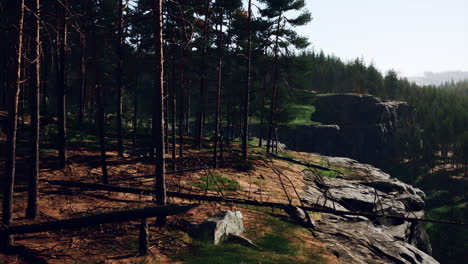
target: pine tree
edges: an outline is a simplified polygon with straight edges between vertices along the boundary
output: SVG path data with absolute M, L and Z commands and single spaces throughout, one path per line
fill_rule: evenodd
M 305 5 L 305 0 L 287 0 L 283 1 L 269 0 L 261 0 L 262 3 L 266 4 L 266 8 L 261 10 L 261 14 L 267 18 L 270 24 L 270 29 L 271 35 L 274 39 L 273 46 L 274 62 L 273 85 L 270 103 L 270 111 L 267 146 L 267 152 L 270 152 L 272 138 L 276 123 L 276 116 L 278 109 L 277 97 L 278 93 L 279 77 L 279 66 L 280 48 L 285 46 L 284 52 L 286 56 L 288 52 L 287 47 L 292 44 L 297 48 L 304 48 L 308 46 L 307 38 L 296 35 L 298 34 L 289 27 L 305 25 L 311 20 L 311 16 L 309 12 L 304 9 Z M 293 18 L 286 17 L 288 11 L 293 11 L 291 10 L 302 11 L 302 13 Z
M 40 35 L 41 22 L 40 19 L 40 0 L 35 0 L 30 2 L 35 5 L 30 7 L 35 16 L 34 32 L 35 30 L 34 39 L 34 46 L 33 50 L 34 58 L 34 68 L 32 71 L 33 75 L 31 79 L 32 83 L 33 93 L 31 105 L 31 110 L 32 146 L 31 152 L 32 162 L 32 167 L 28 189 L 28 203 L 26 213 L 26 218 L 33 219 L 38 216 L 38 196 L 39 170 L 39 154 L 40 110 L 40 62 L 41 64 L 40 55 L 41 46 Z
M 9 227 L 13 220 L 13 194 L 15 175 L 16 155 L 18 107 L 18 101 L 21 82 L 22 49 L 23 43 L 23 31 L 25 3 L 22 1 L 8 2 L 8 10 L 13 10 L 14 15 L 10 22 L 13 23 L 9 26 L 16 24 L 16 29 L 10 28 L 8 36 L 13 42 L 10 43 L 10 55 L 14 57 L 9 61 L 7 81 L 8 97 L 8 121 L 7 142 L 6 140 L 7 149 L 5 166 L 6 176 L 3 186 L 2 213 L 2 225 Z M 12 245 L 13 241 L 13 237 L 10 235 L 0 237 L 0 248 L 6 248 Z
M 164 142 L 164 88 L 163 47 L 162 20 L 162 12 L 163 0 L 153 0 L 153 21 L 155 41 L 154 42 L 155 57 L 154 82 L 154 94 L 153 117 L 153 139 L 155 151 L 156 170 L 155 177 L 156 182 L 155 185 L 156 200 L 158 205 L 165 205 L 167 202 L 166 194 L 165 175 Z

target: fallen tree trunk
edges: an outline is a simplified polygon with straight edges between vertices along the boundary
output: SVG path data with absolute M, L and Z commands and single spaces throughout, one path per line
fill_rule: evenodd
M 110 181 L 118 181 L 135 179 L 146 178 L 154 178 L 154 174 L 149 174 L 145 175 L 131 177 L 119 178 L 114 179 L 110 179 Z M 176 174 L 189 172 L 193 172 L 201 170 L 205 170 L 208 168 L 204 167 L 202 168 L 197 168 L 181 170 L 173 171 L 169 171 L 165 173 L 166 175 L 169 174 Z
M 322 166 L 305 162 L 297 160 L 292 158 L 271 153 L 268 153 L 268 155 L 277 159 L 288 161 L 293 163 L 305 166 L 312 168 L 328 171 L 332 171 L 341 175 L 343 175 L 343 173 L 337 170 L 336 170 Z
M 196 204 L 185 205 L 184 206 L 172 205 L 157 207 L 148 207 L 139 209 L 109 212 L 74 218 L 69 219 L 44 222 L 35 224 L 12 226 L 4 229 L 0 229 L 0 235 L 26 234 L 31 233 L 45 232 L 68 229 L 74 229 L 102 224 L 106 224 L 118 222 L 138 220 L 153 217 L 157 217 L 180 214 L 196 206 Z
M 155 190 L 149 189 L 143 189 L 131 187 L 125 187 L 105 184 L 101 184 L 91 183 L 72 181 L 54 180 L 41 180 L 41 182 L 47 182 L 48 184 L 67 187 L 74 187 L 79 188 L 85 190 L 98 190 L 115 192 L 126 193 L 145 195 L 153 195 Z
M 388 215 L 367 212 L 359 211 L 348 211 L 331 209 L 320 206 L 305 206 L 295 205 L 306 211 L 326 213 L 337 215 L 345 215 L 362 216 L 370 218 L 379 218 L 383 217 L 407 221 L 432 222 L 437 223 L 463 225 L 468 225 L 468 223 L 463 223 L 451 221 L 422 218 Z M 175 192 L 170 192 L 168 191 L 166 196 L 199 201 L 222 202 L 236 204 L 251 205 L 256 206 L 286 209 L 290 206 L 290 204 L 269 202 L 264 202 L 253 200 L 249 200 L 217 196 L 212 196 Z M 146 195 L 154 195 L 154 191 L 130 187 L 124 187 L 100 184 L 78 182 L 74 181 L 46 180 L 42 180 L 49 183 L 49 184 L 68 187 L 77 187 L 81 189 L 92 190 L 98 190 Z

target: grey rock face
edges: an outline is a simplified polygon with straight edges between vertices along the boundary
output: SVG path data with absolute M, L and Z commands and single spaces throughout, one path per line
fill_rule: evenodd
M 197 239 L 209 242 L 212 242 L 216 245 L 223 240 L 227 239 L 229 234 L 239 235 L 244 232 L 243 219 L 242 213 L 239 211 L 231 212 L 233 211 L 222 211 L 200 224 L 194 224 L 190 227 L 189 234 Z
M 350 220 L 346 218 L 328 215 L 324 215 L 324 217 L 316 228 L 316 233 L 317 237 L 326 243 L 330 251 L 339 257 L 340 263 L 374 263 L 378 264 L 397 263 L 407 264 L 424 263 L 438 263 L 435 259 L 413 246 L 396 238 L 381 228 L 368 221 L 362 221 Z
M 366 163 L 375 164 L 380 164 L 382 161 L 391 159 L 396 152 L 396 131 L 399 126 L 403 126 L 406 122 L 399 122 L 400 119 L 404 120 L 411 117 L 411 108 L 408 104 L 401 102 L 395 102 L 385 103 L 375 97 L 366 95 L 344 94 L 326 96 L 318 97 L 316 109 L 312 119 L 328 125 L 334 124 L 340 126 L 340 132 L 332 148 L 326 149 L 322 149 L 318 148 L 313 151 L 329 155 L 350 157 Z
M 314 120 L 328 125 L 335 124 L 340 126 L 347 125 L 368 125 L 377 124 L 390 121 L 391 114 L 388 108 L 377 98 L 372 96 L 352 94 L 339 94 L 335 95 L 321 96 L 317 98 L 316 111 L 314 115 Z
M 329 250 L 340 258 L 341 263 L 439 263 L 430 256 L 432 250 L 426 233 L 420 224 L 386 217 L 372 219 L 360 216 L 337 216 L 329 214 L 323 214 L 322 219 L 316 222 L 315 232 L 317 236 L 325 242 Z M 321 156 L 328 164 L 335 167 L 346 168 L 348 172 L 340 178 L 333 179 L 320 177 L 304 170 L 304 175 L 307 184 L 301 196 L 303 202 L 339 210 L 350 211 L 361 211 L 389 215 L 415 217 L 419 218 L 424 217 L 424 192 L 409 185 L 392 178 L 381 170 L 370 165 L 359 163 L 353 159 Z
M 285 144 L 288 149 L 304 152 L 317 153 L 332 156 L 350 157 L 361 162 L 377 165 L 381 165 L 383 161 L 392 160 L 396 153 L 396 137 L 397 129 L 405 127 L 414 122 L 414 108 L 404 102 L 383 102 L 374 96 L 351 94 L 339 94 L 317 97 L 316 110 L 311 119 L 322 123 L 322 125 L 303 125 L 292 128 L 288 127 L 279 127 L 278 132 L 279 141 Z M 263 132 L 259 127 L 251 126 L 252 135 L 257 136 Z

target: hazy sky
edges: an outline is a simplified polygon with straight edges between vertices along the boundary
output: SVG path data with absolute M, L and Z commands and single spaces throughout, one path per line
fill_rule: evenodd
M 367 63 L 372 62 L 383 72 L 393 68 L 402 75 L 407 76 L 421 75 L 425 71 L 432 71 L 436 72 L 454 70 L 461 70 L 468 71 L 468 0 L 306 0 L 308 8 L 314 19 L 310 24 L 299 29 L 300 34 L 309 36 L 312 46 L 316 50 L 322 50 L 326 53 L 335 55 L 345 60 L 363 57 Z

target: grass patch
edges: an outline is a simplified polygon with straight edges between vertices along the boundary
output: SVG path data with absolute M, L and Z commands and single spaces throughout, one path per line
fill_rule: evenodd
M 318 172 L 320 176 L 330 178 L 335 178 L 337 177 L 337 173 L 333 171 L 319 170 L 316 171 Z
M 229 178 L 229 177 L 218 174 L 213 174 L 211 175 L 205 175 L 200 177 L 200 180 L 204 183 L 192 183 L 192 185 L 203 190 L 214 191 L 218 191 L 221 187 L 221 190 L 228 190 L 232 191 L 240 189 L 240 185 L 239 184 L 236 180 Z
M 315 106 L 311 105 L 301 105 L 291 104 L 286 106 L 280 114 L 280 118 L 288 121 L 280 122 L 280 125 L 287 126 L 309 125 L 316 124 L 320 124 L 317 122 L 315 122 L 310 119 L 312 115 L 315 111 Z
M 42 148 L 44 149 L 40 149 L 40 154 L 49 155 L 56 155 L 58 154 L 58 150 L 56 149 L 46 148 Z
M 272 233 L 267 233 L 256 242 L 263 250 L 279 254 L 292 255 L 296 255 L 298 250 L 296 246 L 292 244 L 285 231 L 294 228 L 290 226 L 282 221 L 280 221 L 275 218 L 271 218 L 268 222 L 272 228 Z

